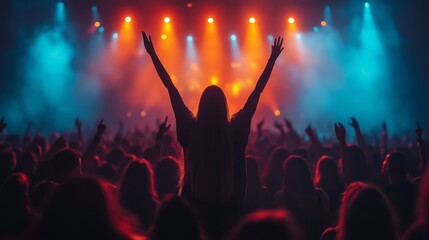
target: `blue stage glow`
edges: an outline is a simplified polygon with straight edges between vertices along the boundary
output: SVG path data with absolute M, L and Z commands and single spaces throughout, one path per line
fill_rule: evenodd
M 118 39 L 119 35 L 118 33 L 113 33 L 112 36 L 113 39 Z
M 234 34 L 233 33 L 230 37 L 230 38 L 232 41 L 236 41 L 237 40 L 237 36 Z
M 194 38 L 190 35 L 187 36 L 187 41 L 192 41 L 193 39 Z

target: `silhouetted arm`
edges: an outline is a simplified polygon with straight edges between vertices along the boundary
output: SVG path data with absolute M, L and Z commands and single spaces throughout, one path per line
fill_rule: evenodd
M 254 90 L 252 92 L 246 102 L 243 109 L 246 113 L 252 116 L 256 110 L 260 95 L 264 89 L 267 83 L 273 69 L 276 60 L 284 48 L 282 46 L 283 42 L 283 38 L 279 37 L 278 38 L 274 40 L 274 45 L 271 46 L 272 51 L 269 59 L 261 75 L 258 80 Z
M 177 89 L 172 82 L 171 78 L 162 64 L 159 58 L 156 53 L 150 36 L 147 36 L 145 32 L 142 32 L 143 35 L 144 45 L 147 51 L 151 58 L 157 73 L 165 87 L 167 88 L 172 106 L 177 120 L 177 116 L 179 113 L 189 111 L 185 105 Z
M 166 132 L 170 129 L 171 125 L 172 124 L 168 124 L 167 126 L 168 116 L 166 116 L 165 120 L 163 123 L 159 124 L 159 128 L 157 134 L 156 133 L 155 145 L 155 149 L 152 161 L 153 161 L 153 166 L 157 166 L 156 165 L 160 160 L 162 156 L 162 151 L 163 137 Z
M 93 158 L 101 141 L 103 134 L 105 131 L 107 127 L 103 122 L 103 119 L 101 119 L 97 127 L 97 131 L 95 135 L 91 141 L 89 142 L 86 150 L 83 154 L 82 159 L 82 166 L 84 173 L 86 173 L 94 171 L 96 169 L 91 169 Z
M 334 124 L 335 134 L 337 139 L 340 145 L 340 150 L 342 165 L 343 173 L 346 183 L 349 184 L 354 180 L 353 176 L 351 175 L 352 171 L 351 172 L 350 158 L 348 155 L 347 149 L 346 136 L 346 131 L 344 126 L 340 123 L 336 123 Z
M 75 125 L 77 130 L 77 134 L 78 140 L 82 145 L 82 146 L 84 145 L 84 141 L 82 131 L 82 121 L 78 118 L 76 118 L 75 121 Z
M 358 121 L 355 119 L 357 118 L 352 117 L 349 122 L 350 126 L 352 126 L 355 132 L 356 138 L 357 143 L 359 147 L 363 150 L 366 157 L 367 163 L 370 168 L 375 171 L 374 163 L 375 161 L 374 157 L 371 151 L 365 142 L 364 137 L 361 130 Z
M 317 161 L 318 158 L 321 157 L 323 148 L 322 143 L 320 142 L 318 137 L 311 126 L 311 124 L 309 124 L 305 130 L 305 131 L 309 137 L 310 141 L 310 148 L 309 148 L 312 153 L 312 154 L 315 159 L 313 160 Z
M 426 144 L 423 138 L 422 139 L 422 134 L 423 132 L 418 122 L 417 123 L 417 127 L 415 131 L 416 133 L 417 140 L 417 144 L 419 151 L 419 159 L 421 171 L 421 173 L 424 173 L 427 168 L 428 161 L 428 157 L 427 153 Z

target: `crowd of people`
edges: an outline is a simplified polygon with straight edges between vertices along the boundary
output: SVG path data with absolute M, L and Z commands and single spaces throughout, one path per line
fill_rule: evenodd
M 258 101 L 278 57 L 283 50 L 281 37 L 275 39 L 269 60 L 255 88 L 241 110 L 230 117 L 225 96 L 218 86 L 209 86 L 203 92 L 196 115 L 189 111 L 158 57 L 149 36 L 143 33 L 144 44 L 159 76 L 168 91 L 175 116 L 174 131 L 167 119 L 159 123 L 154 131 L 125 130 L 122 123 L 114 137 L 105 136 L 106 125 L 101 119 L 90 139 L 84 139 L 81 119 L 75 121 L 76 132 L 62 135 L 53 134 L 49 138 L 26 131 L 23 136 L 7 133 L 7 119 L 1 118 L 0 126 L 0 239 L 139 239 L 162 240 L 166 239 L 207 240 L 275 239 L 296 240 L 412 240 L 429 239 L 429 176 L 427 148 L 420 125 L 415 131 L 416 140 L 410 143 L 398 143 L 389 136 L 387 125 L 383 124 L 380 140 L 370 144 L 366 135 L 361 131 L 357 120 L 352 117 L 349 123 L 354 130 L 355 144 L 348 143 L 344 124 L 336 123 L 333 128 L 335 139 L 320 140 L 316 129 L 309 125 L 305 130 L 306 136 L 301 136 L 289 120 L 275 123 L 272 129 L 264 127 L 264 120 L 258 123 L 252 132 L 251 125 Z

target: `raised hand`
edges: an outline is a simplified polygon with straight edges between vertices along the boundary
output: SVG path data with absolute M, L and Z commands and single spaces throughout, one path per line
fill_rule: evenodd
M 150 34 L 149 36 L 144 32 L 142 32 L 144 44 L 146 51 L 150 54 L 148 55 L 152 55 L 156 53 L 155 52 L 154 48 L 151 38 Z
M 75 120 L 75 125 L 77 129 L 81 129 L 82 123 L 82 121 L 77 117 Z
M 283 44 L 283 38 L 279 36 L 279 37 L 274 40 L 274 44 L 271 47 L 271 53 L 270 60 L 276 60 L 280 54 L 284 49 Z
M 170 129 L 171 125 L 172 124 L 168 124 L 167 126 L 168 119 L 168 116 L 166 116 L 165 119 L 165 121 L 159 125 L 159 129 L 158 131 L 157 138 L 160 138 Z
M 359 124 L 357 120 L 355 119 L 357 118 L 351 117 L 349 123 L 349 125 L 356 129 L 360 128 L 359 127 Z
M 334 124 L 335 133 L 336 137 L 340 144 L 345 144 L 346 142 L 346 132 L 345 128 L 340 122 Z
M 422 140 L 422 134 L 423 132 L 421 127 L 420 126 L 419 122 L 416 122 L 417 128 L 415 130 L 416 135 L 417 139 L 418 140 Z
M 305 132 L 309 135 L 312 135 L 313 134 L 313 130 L 311 124 L 307 124 L 309 125 L 305 128 Z
M 0 121 L 0 133 L 5 129 L 7 125 L 5 121 L 5 117 L 3 116 Z
M 102 118 L 99 123 L 97 127 L 97 133 L 101 134 L 104 133 L 105 129 L 106 130 L 107 127 L 108 126 L 103 123 L 104 119 Z

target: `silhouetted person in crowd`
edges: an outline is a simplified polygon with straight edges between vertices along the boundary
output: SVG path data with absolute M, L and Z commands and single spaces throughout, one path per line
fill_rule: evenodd
M 416 205 L 417 197 L 417 186 L 408 180 L 408 164 L 407 157 L 403 154 L 399 152 L 392 152 L 387 155 L 383 165 L 384 166 L 384 170 L 387 174 L 389 180 L 389 184 L 384 190 L 385 193 L 392 205 L 396 211 L 401 229 L 401 231 L 405 230 L 413 223 L 414 217 L 414 210 Z
M 161 203 L 157 211 L 153 227 L 150 233 L 150 240 L 169 240 L 173 239 L 178 240 L 203 240 L 204 238 L 197 218 L 193 210 L 185 200 L 175 195 L 170 194 L 165 197 Z
M 272 199 L 270 194 L 268 191 L 261 183 L 257 161 L 254 157 L 246 157 L 247 175 L 247 188 L 245 201 L 244 206 L 245 213 L 250 213 L 255 211 L 264 209 L 269 207 Z
M 429 167 L 427 167 L 426 173 L 422 180 L 421 184 L 417 203 L 416 214 L 415 222 L 405 234 L 403 240 L 424 240 L 429 239 Z
M 261 211 L 248 215 L 244 218 L 241 221 L 235 228 L 230 235 L 228 239 L 231 240 L 260 240 L 264 239 L 277 240 L 295 240 L 302 239 L 299 237 L 300 232 L 293 222 L 293 217 L 285 211 L 277 210 L 275 211 Z
M 341 203 L 341 194 L 345 191 L 345 186 L 341 178 L 338 167 L 336 161 L 332 157 L 326 156 L 322 156 L 318 161 L 316 167 L 316 171 L 314 179 L 314 185 L 317 187 L 322 189 L 327 195 L 329 199 L 329 225 L 337 225 L 339 207 Z
M 21 158 L 17 159 L 17 163 L 15 168 L 15 172 L 20 172 L 26 174 L 29 179 L 32 179 L 34 173 L 36 169 L 37 160 L 36 156 L 33 152 L 29 151 L 26 151 L 22 156 Z
M 325 193 L 320 189 L 314 187 L 313 180 L 306 161 L 301 157 L 292 154 L 284 163 L 283 184 L 281 192 L 278 193 L 275 198 L 275 205 L 287 209 L 294 217 L 298 225 L 302 230 L 304 239 L 311 240 L 319 238 L 321 234 L 326 228 L 328 226 L 329 202 Z
M 61 181 L 67 177 L 78 176 L 82 175 L 82 161 L 78 153 L 73 150 L 69 149 L 64 149 L 59 151 L 53 156 L 52 160 L 50 160 L 52 168 L 54 180 Z
M 113 239 L 117 240 L 128 239 L 133 239 L 135 232 L 130 219 L 124 217 L 104 184 L 95 179 L 89 178 L 77 178 L 64 181 L 59 188 L 55 192 L 49 202 L 39 223 L 36 227 L 29 235 L 29 239 L 52 240 L 63 239 L 67 240 L 84 239 Z
M 142 33 L 145 47 L 152 60 L 156 70 L 162 82 L 168 91 L 175 116 L 177 136 L 178 140 L 184 151 L 184 171 L 181 186 L 181 195 L 189 200 L 193 206 L 200 206 L 218 215 L 211 220 L 210 226 L 215 228 L 211 232 L 220 235 L 227 230 L 220 226 L 225 223 L 221 212 L 237 215 L 242 214 L 246 183 L 245 150 L 250 132 L 251 121 L 256 109 L 261 94 L 267 83 L 276 60 L 283 49 L 282 44 L 284 40 L 280 37 L 275 39 L 270 58 L 254 89 L 242 109 L 230 118 L 226 98 L 222 89 L 214 85 L 206 88 L 203 92 L 199 102 L 197 114 L 192 113 L 184 103 L 180 94 L 158 57 L 153 46 L 151 38 Z M 207 204 L 212 204 L 207 208 Z
M 398 227 L 395 214 L 384 194 L 377 187 L 361 182 L 355 182 L 348 187 L 344 195 L 341 210 L 339 223 L 337 227 L 327 229 L 322 235 L 321 240 L 395 240 L 399 239 L 398 231 Z
M 46 180 L 40 182 L 33 187 L 30 192 L 30 198 L 29 196 L 30 204 L 32 210 L 39 214 L 42 212 L 43 207 L 45 207 L 48 200 L 53 191 L 58 187 L 58 184 L 52 181 L 48 181 Z
M 344 177 L 347 184 L 357 181 L 366 182 L 370 182 L 374 181 L 374 175 L 368 163 L 367 158 L 364 153 L 362 149 L 358 146 L 354 145 L 347 145 L 346 140 L 346 131 L 344 127 L 341 123 L 334 124 L 334 126 L 337 139 L 340 145 L 341 157 L 341 163 Z
M 155 168 L 155 184 L 156 190 L 160 199 L 162 199 L 165 195 L 170 194 L 178 194 L 178 189 L 180 177 L 180 167 L 176 159 L 171 156 L 167 157 L 163 157 L 158 163 Z
M 143 230 L 147 231 L 152 224 L 155 216 L 155 211 L 159 204 L 156 193 L 154 188 L 153 175 L 152 169 L 149 163 L 145 160 L 140 160 L 131 162 L 126 169 L 122 177 L 119 187 L 119 201 L 122 206 L 131 213 L 135 215 L 139 220 Z
M 14 152 L 9 150 L 1 152 L 0 153 L 0 187 L 7 179 L 13 172 L 16 166 L 16 156 Z
M 22 173 L 18 173 L 11 175 L 3 185 L 0 191 L 0 239 L 12 239 L 16 238 L 20 236 L 24 233 L 28 226 L 30 222 L 31 214 L 28 204 L 28 190 L 29 186 L 28 179 L 26 175 Z
M 106 155 L 106 159 L 108 163 L 112 164 L 113 166 L 118 167 L 122 159 L 125 155 L 123 151 L 119 148 L 114 148 Z
M 116 184 L 117 180 L 117 172 L 116 168 L 111 165 L 112 164 L 105 163 L 103 164 L 97 168 L 96 173 L 97 176 L 106 181 L 112 184 Z
M 283 165 L 285 161 L 290 155 L 287 149 L 283 147 L 276 147 L 271 153 L 268 161 L 265 167 L 265 173 L 263 178 L 263 182 L 272 198 L 279 190 L 280 192 L 281 188 L 283 177 Z

